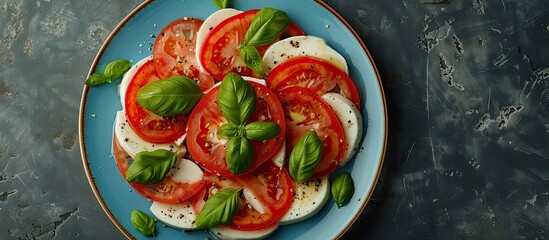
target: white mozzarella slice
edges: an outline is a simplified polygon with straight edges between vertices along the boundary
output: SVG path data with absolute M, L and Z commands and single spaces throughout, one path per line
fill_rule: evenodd
M 176 152 L 179 158 L 185 155 L 186 149 L 184 145 L 178 146 L 174 144 L 156 144 L 148 142 L 140 138 L 134 131 L 130 126 L 124 111 L 118 111 L 116 115 L 114 131 L 118 142 L 123 149 L 133 158 L 141 151 L 152 151 L 158 149 L 163 149 L 171 151 Z
M 200 71 L 205 71 L 199 59 L 199 54 L 200 54 L 203 43 L 210 31 L 226 19 L 243 12 L 238 10 L 229 8 L 225 8 L 217 11 L 212 14 L 207 18 L 204 21 L 196 35 L 196 45 L 195 49 L 198 66 Z
M 348 67 L 345 58 L 327 44 L 325 40 L 321 38 L 313 36 L 294 36 L 279 41 L 271 45 L 267 50 L 263 58 L 264 70 L 267 74 L 278 65 L 289 58 L 299 56 L 309 56 L 319 58 L 330 62 L 335 66 L 348 74 Z
M 284 164 L 286 155 L 286 144 L 285 139 L 284 141 L 278 152 L 271 158 L 271 160 L 274 164 L 280 168 L 282 168 Z
M 252 77 L 246 76 L 242 76 L 243 79 L 247 81 L 250 81 L 258 83 L 262 85 L 266 86 L 266 81 L 264 79 L 260 79 Z
M 251 207 L 252 207 L 258 212 L 261 214 L 264 214 L 265 212 L 263 205 L 257 198 L 249 189 L 245 188 L 243 190 L 243 194 L 245 199 Z
M 158 220 L 167 225 L 173 227 L 180 229 L 187 230 L 192 230 L 198 228 L 195 224 L 196 214 L 193 209 L 189 200 L 182 203 L 174 204 L 170 204 L 158 202 L 154 201 L 150 208 L 150 209 L 153 214 Z
M 346 141 L 346 148 L 344 156 L 342 160 L 339 165 L 343 166 L 350 160 L 357 150 L 359 145 L 361 136 L 362 136 L 363 126 L 362 116 L 356 106 L 348 99 L 342 95 L 337 93 L 326 93 L 321 97 L 332 109 L 339 119 L 343 128 Z
M 266 238 L 274 232 L 278 228 L 279 224 L 274 224 L 266 228 L 257 230 L 245 231 L 232 229 L 228 227 L 220 225 L 210 229 L 210 232 L 218 238 L 224 240 L 231 240 L 235 239 L 244 240 L 263 239 Z
M 182 158 L 178 161 L 172 169 L 167 175 L 169 177 L 178 182 L 191 184 L 203 180 L 203 172 L 197 164 L 190 160 Z
M 152 61 L 152 55 L 143 59 L 138 62 L 133 66 L 124 74 L 122 79 L 118 87 L 120 99 L 121 99 L 121 103 L 123 108 L 125 107 L 125 97 L 126 91 L 133 77 L 137 72 L 140 67 L 144 65 L 147 61 Z
M 294 194 L 290 208 L 286 213 L 279 221 L 279 224 L 284 225 L 291 224 L 305 220 L 313 216 L 320 211 L 327 201 L 329 197 L 329 185 L 328 176 L 317 179 L 313 179 L 300 183 L 296 183 Z

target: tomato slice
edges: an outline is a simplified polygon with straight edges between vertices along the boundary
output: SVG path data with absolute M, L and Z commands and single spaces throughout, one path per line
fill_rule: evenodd
M 217 138 L 217 128 L 229 121 L 223 115 L 217 103 L 217 94 L 220 87 L 216 87 L 207 93 L 195 107 L 189 119 L 189 128 L 187 134 L 187 144 L 189 152 L 194 160 L 208 171 L 223 176 L 234 176 L 227 168 L 225 157 L 227 140 Z M 254 147 L 255 153 L 254 159 L 250 168 L 245 174 L 252 171 L 271 158 L 283 144 L 286 126 L 282 106 L 276 96 L 276 94 L 263 85 L 253 82 L 249 82 L 254 86 L 256 93 L 256 109 L 254 113 L 247 122 L 262 121 L 277 123 L 281 129 L 280 134 L 274 138 L 262 141 L 258 141 L 250 140 Z
M 195 211 L 199 212 L 202 208 L 207 198 L 213 193 L 212 188 L 222 189 L 227 188 L 235 189 L 244 188 L 250 191 L 263 206 L 264 213 L 257 212 L 243 197 L 240 197 L 240 202 L 245 204 L 240 204 L 238 209 L 232 220 L 232 224 L 227 227 L 240 230 L 254 230 L 264 228 L 273 224 L 285 214 L 290 207 L 293 195 L 293 182 L 289 174 L 286 169 L 277 167 L 271 161 L 263 165 L 252 174 L 228 178 L 220 177 L 210 173 L 205 175 L 204 179 L 210 187 L 203 190 L 191 198 L 191 202 Z
M 336 168 L 343 158 L 346 142 L 342 126 L 338 118 L 330 107 L 313 92 L 306 88 L 292 86 L 279 90 L 279 98 L 283 105 L 286 120 L 287 132 L 286 138 L 287 142 L 287 151 L 290 153 L 301 137 L 308 131 L 314 130 L 322 143 L 322 153 L 320 162 L 313 174 L 312 178 L 316 178 L 326 176 Z
M 190 198 L 204 188 L 204 180 L 190 184 L 177 182 L 167 176 L 161 183 L 155 184 L 144 184 L 128 183 L 143 196 L 151 200 L 167 203 L 180 203 Z M 122 148 L 114 135 L 113 144 L 113 154 L 122 177 L 125 179 L 126 173 L 133 160 Z
M 175 74 L 186 76 L 196 81 L 202 91 L 211 88 L 214 84 L 214 78 L 208 74 L 199 71 L 195 52 L 196 40 L 196 35 L 203 21 L 195 18 L 182 18 L 174 21 L 167 25 L 159 34 L 156 39 L 153 50 L 153 57 L 155 66 L 159 77 L 163 79 L 171 76 Z
M 151 143 L 165 143 L 175 141 L 185 133 L 188 114 L 180 114 L 175 116 L 167 117 L 159 116 L 145 109 L 138 104 L 137 99 L 137 91 L 142 87 L 151 82 L 159 80 L 155 67 L 152 61 L 147 61 L 137 72 L 129 84 L 126 92 L 125 101 L 125 108 L 127 117 L 130 125 L 139 137 Z
M 308 88 L 320 96 L 328 92 L 337 92 L 343 95 L 349 99 L 360 109 L 360 101 L 358 92 L 353 82 L 347 74 L 329 62 L 318 58 L 307 56 L 300 56 L 291 58 L 283 62 L 272 70 L 266 80 L 268 86 L 275 91 L 290 86 L 298 86 Z
M 255 15 L 260 10 L 249 10 L 226 19 L 209 32 L 205 39 L 199 57 L 203 67 L 208 72 L 214 75 L 215 78 L 222 79 L 227 73 L 236 72 L 243 76 L 251 76 L 261 78 L 263 77 L 255 73 L 245 65 L 239 54 L 238 47 L 243 40 L 249 27 Z M 303 31 L 296 24 L 291 23 L 288 29 L 280 36 L 285 37 L 299 35 L 304 35 Z M 262 57 L 270 44 L 263 46 L 256 47 Z M 273 43 L 279 39 L 279 36 Z

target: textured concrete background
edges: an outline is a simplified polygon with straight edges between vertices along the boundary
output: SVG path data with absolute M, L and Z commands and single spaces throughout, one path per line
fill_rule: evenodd
M 370 50 L 379 69 L 387 96 L 390 130 L 387 155 L 381 177 L 373 197 L 359 219 L 343 238 L 353 239 L 549 239 L 549 0 L 484 0 L 325 0 L 356 29 Z M 82 166 L 78 144 L 78 113 L 83 80 L 100 46 L 117 23 L 141 1 L 134 0 L 111 1 L 0 0 L 0 239 L 119 239 L 123 237 L 102 211 L 89 186 Z

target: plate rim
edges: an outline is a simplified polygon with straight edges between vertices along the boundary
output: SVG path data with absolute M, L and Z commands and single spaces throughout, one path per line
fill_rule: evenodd
M 378 164 L 373 183 L 359 209 L 354 215 L 350 222 L 335 236 L 335 239 L 342 237 L 356 221 L 367 205 L 376 188 L 384 163 L 386 151 L 388 135 L 388 114 L 385 93 L 379 72 L 375 63 L 368 49 L 361 38 L 353 27 L 334 9 L 322 0 L 312 0 L 327 10 L 332 14 L 348 29 L 358 42 L 364 51 L 370 62 L 370 64 L 375 74 L 380 94 L 383 112 L 383 123 L 384 129 L 382 133 L 383 139 Z M 87 157 L 86 150 L 84 132 L 84 112 L 86 105 L 86 100 L 90 87 L 84 84 L 80 104 L 78 125 L 79 143 L 82 161 L 88 182 L 93 192 L 101 207 L 111 221 L 128 239 L 135 239 L 125 227 L 115 217 L 101 195 L 91 171 Z M 101 57 L 112 40 L 128 22 L 132 18 L 139 12 L 156 0 L 144 0 L 124 17 L 109 34 L 94 58 L 86 77 L 87 78 L 94 72 Z

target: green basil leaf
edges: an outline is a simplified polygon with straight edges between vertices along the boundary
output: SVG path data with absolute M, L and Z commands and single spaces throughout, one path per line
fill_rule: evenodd
M 289 172 L 292 178 L 297 182 L 303 182 L 309 179 L 312 175 L 320 160 L 322 151 L 322 144 L 315 131 L 310 131 L 302 136 L 298 142 L 294 147 L 290 155 L 289 162 Z
M 336 177 L 333 182 L 331 186 L 331 190 L 332 196 L 336 203 L 338 207 L 339 208 L 347 201 L 351 198 L 354 193 L 354 183 L 351 176 L 349 172 L 344 172 Z
M 121 59 L 122 60 L 117 60 L 110 63 L 106 66 L 104 73 L 104 75 L 111 79 L 114 79 L 123 76 L 123 74 L 127 72 L 131 67 L 131 63 L 129 60 Z
M 219 138 L 226 139 L 230 139 L 234 137 L 240 136 L 244 136 L 242 127 L 231 122 L 228 123 L 223 125 L 218 128 L 217 134 Z
M 109 79 L 102 73 L 94 73 L 90 76 L 89 76 L 85 82 L 85 84 L 91 87 L 93 87 L 101 85 L 109 82 Z
M 160 116 L 171 116 L 191 111 L 194 107 L 204 95 L 197 84 L 186 76 L 174 75 L 162 80 L 152 82 L 139 89 L 137 93 L 137 101 L 142 107 Z
M 253 122 L 245 126 L 245 136 L 250 139 L 255 140 L 264 140 L 272 138 L 276 136 L 280 133 L 281 129 L 279 125 L 273 122 L 261 122 L 257 121 L 259 122 Z
M 217 97 L 217 103 L 226 118 L 237 125 L 245 123 L 254 112 L 256 103 L 256 95 L 254 87 L 249 83 L 245 81 L 242 77 L 235 73 L 229 73 L 224 78 L 220 85 L 219 91 Z
M 177 155 L 173 152 L 163 149 L 159 149 L 151 152 L 144 151 L 137 154 L 133 162 L 129 167 L 126 173 L 126 181 L 141 184 L 152 184 L 161 182 L 170 170 L 171 170 L 177 159 Z
M 285 31 L 290 22 L 288 15 L 283 11 L 271 8 L 264 8 L 257 13 L 254 17 L 250 26 L 245 36 L 244 41 L 246 45 L 253 46 L 259 46 L 267 44 L 273 41 L 284 31 Z
M 262 57 L 261 56 L 257 49 L 253 46 L 247 45 L 245 45 L 238 48 L 239 52 L 240 55 L 247 67 L 249 68 L 256 73 L 260 74 L 261 75 L 265 75 L 263 67 Z
M 133 226 L 145 236 L 154 236 L 155 234 L 155 230 L 156 230 L 154 221 L 152 217 L 151 217 L 147 214 L 139 210 L 133 210 L 131 213 L 130 219 Z
M 219 9 L 223 9 L 228 7 L 232 7 L 233 3 L 233 0 L 212 0 L 212 1 Z
M 245 172 L 249 169 L 254 158 L 254 149 L 252 145 L 247 138 L 243 137 L 234 137 L 229 140 L 227 144 L 227 152 L 225 157 L 226 159 L 227 167 L 230 172 L 234 174 L 240 174 Z
M 203 207 L 196 217 L 195 222 L 196 226 L 201 229 L 206 229 L 211 228 L 220 224 L 225 224 L 230 225 L 233 217 L 236 212 L 239 203 L 239 194 L 240 190 L 226 189 L 222 189 L 212 196 L 208 198 Z

